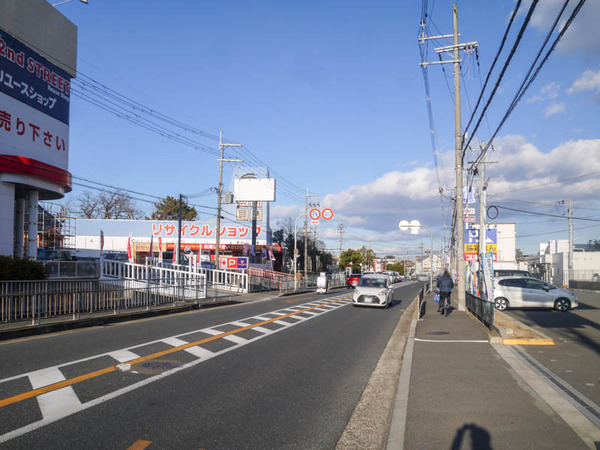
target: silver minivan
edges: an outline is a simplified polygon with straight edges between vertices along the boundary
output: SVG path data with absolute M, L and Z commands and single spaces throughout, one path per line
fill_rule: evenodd
M 496 279 L 494 283 L 494 299 L 496 309 L 501 311 L 510 308 L 553 308 L 559 311 L 566 311 L 578 306 L 577 298 L 572 291 L 555 286 L 538 279 L 530 277 L 514 276 L 512 277 L 501 277 Z

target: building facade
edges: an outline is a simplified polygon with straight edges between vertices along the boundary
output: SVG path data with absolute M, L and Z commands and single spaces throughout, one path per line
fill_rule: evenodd
M 35 259 L 37 255 L 38 237 L 38 201 L 60 199 L 71 190 L 71 175 L 68 170 L 69 156 L 69 123 L 71 79 L 76 76 L 77 47 L 77 28 L 45 0 L 1 0 L 0 5 L 0 99 L 0 255 L 11 255 Z

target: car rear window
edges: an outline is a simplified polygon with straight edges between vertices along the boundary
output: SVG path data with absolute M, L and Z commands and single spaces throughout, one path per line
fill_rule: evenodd
M 512 287 L 524 287 L 526 282 L 522 279 L 505 279 L 499 281 L 499 285 L 503 286 Z

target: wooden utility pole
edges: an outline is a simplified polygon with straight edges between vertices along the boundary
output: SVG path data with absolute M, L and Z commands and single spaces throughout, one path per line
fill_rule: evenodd
M 237 162 L 241 160 L 224 159 L 224 151 L 225 147 L 241 147 L 241 144 L 222 143 L 222 132 L 221 130 L 219 143 L 220 151 L 220 156 L 218 191 L 217 216 L 216 223 L 216 233 L 215 264 L 215 268 L 219 269 L 220 234 L 221 230 L 221 222 L 222 190 L 223 162 Z

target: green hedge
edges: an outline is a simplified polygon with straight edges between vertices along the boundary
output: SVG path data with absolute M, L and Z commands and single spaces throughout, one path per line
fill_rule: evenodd
M 15 258 L 8 256 L 0 256 L 0 280 L 43 280 L 47 278 L 47 272 L 43 265 L 39 262 L 30 260 L 25 258 Z

